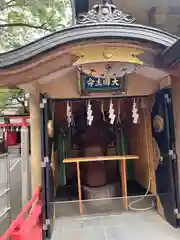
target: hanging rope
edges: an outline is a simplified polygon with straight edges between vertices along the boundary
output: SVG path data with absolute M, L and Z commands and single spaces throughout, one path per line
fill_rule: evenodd
M 67 129 L 66 140 L 66 158 L 69 158 L 70 157 L 71 149 L 71 128 L 69 128 Z
M 117 120 L 117 124 L 120 123 L 121 123 L 120 115 L 121 113 L 121 103 L 122 102 L 118 101 L 118 111 Z
M 75 126 L 75 124 L 73 112 L 73 106 L 71 101 L 70 105 L 71 111 L 71 126 Z
M 146 110 L 145 112 L 146 105 L 144 101 L 144 99 L 141 99 L 142 102 L 143 100 L 143 104 L 141 106 L 143 105 L 145 107 L 141 108 L 143 109 L 143 115 L 145 126 L 145 137 L 147 153 L 148 163 L 149 176 L 149 180 L 147 190 L 143 197 L 141 197 L 141 198 L 130 203 L 129 206 L 130 209 L 136 211 L 145 211 L 150 210 L 154 208 L 154 204 L 152 202 L 152 205 L 146 208 L 138 208 L 132 207 L 133 205 L 142 201 L 143 201 L 148 194 L 150 190 L 152 180 L 152 176 L 150 164 L 150 156 L 151 156 L 149 148 L 148 134 L 147 129 Z
M 101 111 L 103 118 L 104 123 L 106 121 L 105 117 L 104 108 L 104 103 L 105 102 L 101 101 Z
M 121 128 L 122 129 L 116 129 L 116 141 L 117 151 L 118 155 L 127 155 L 128 153 L 128 145 L 127 136 L 124 128 L 123 127 L 122 125 Z M 133 179 L 133 169 L 132 162 L 131 160 L 127 160 L 126 162 L 127 170 L 127 179 L 129 180 Z
M 66 184 L 65 177 L 66 173 L 65 168 L 65 163 L 64 165 L 63 161 L 65 157 L 65 143 L 63 134 L 65 133 L 61 132 L 59 135 L 58 140 L 58 147 L 59 151 L 58 152 L 60 164 L 60 169 L 59 173 L 60 185 L 64 185 Z

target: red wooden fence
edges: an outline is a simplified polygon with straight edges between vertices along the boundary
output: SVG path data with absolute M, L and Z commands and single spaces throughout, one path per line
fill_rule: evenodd
M 41 189 L 41 188 L 39 188 L 34 194 L 31 199 L 27 204 L 22 210 L 15 220 L 12 223 L 8 230 L 4 234 L 4 235 L 0 237 L 0 240 L 9 240 L 7 239 L 16 240 L 42 240 L 42 222 L 41 218 L 42 212 Z M 28 214 L 28 216 L 27 217 L 24 215 Z

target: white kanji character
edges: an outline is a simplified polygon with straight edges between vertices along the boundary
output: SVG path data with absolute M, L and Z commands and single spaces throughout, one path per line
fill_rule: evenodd
M 107 76 L 107 77 L 103 79 L 103 85 L 109 86 L 111 84 L 111 80 L 109 76 Z
M 102 79 L 99 77 L 97 80 L 96 84 L 94 85 L 97 86 L 102 86 Z
M 112 86 L 119 86 L 119 84 L 120 86 L 119 81 L 116 77 L 117 76 L 113 76 L 112 82 Z
M 89 87 L 93 87 L 93 86 L 95 82 L 96 81 L 91 78 L 89 78 L 87 82 L 87 83 Z

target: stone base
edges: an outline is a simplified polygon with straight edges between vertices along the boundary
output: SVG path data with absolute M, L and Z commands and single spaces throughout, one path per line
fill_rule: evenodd
M 83 186 L 83 190 L 84 196 L 86 200 L 88 199 L 89 201 L 85 204 L 88 205 L 88 208 L 93 208 L 94 211 L 97 207 L 98 208 L 97 211 L 102 210 L 108 208 L 112 205 L 112 201 L 114 201 L 110 198 L 113 198 L 117 196 L 118 188 L 120 188 L 120 184 L 116 183 L 112 184 L 109 184 L 102 187 L 91 187 Z

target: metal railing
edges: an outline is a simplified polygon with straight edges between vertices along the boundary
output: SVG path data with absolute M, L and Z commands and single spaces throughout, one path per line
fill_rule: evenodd
M 8 226 L 11 222 L 11 206 L 10 181 L 10 162 L 8 158 L 8 154 L 6 153 L 2 154 L 0 154 L 0 232 L 7 228 Z
M 27 203 L 30 198 L 30 168 L 29 145 L 29 136 L 28 127 L 29 123 L 22 122 L 24 123 L 8 124 L 0 124 L 0 128 L 3 128 L 5 139 L 5 143 L 7 139 L 7 135 L 8 131 L 15 131 L 19 130 L 21 137 L 21 144 L 16 145 L 9 148 L 9 150 L 7 145 L 6 148 L 8 153 L 0 154 L 0 236 L 6 231 L 17 216 L 21 210 Z M 16 127 L 15 130 L 12 129 Z

